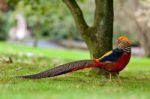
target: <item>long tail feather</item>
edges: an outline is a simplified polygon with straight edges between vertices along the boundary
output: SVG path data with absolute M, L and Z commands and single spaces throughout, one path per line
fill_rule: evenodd
M 53 77 L 58 75 L 65 74 L 69 72 L 76 71 L 81 69 L 88 68 L 97 67 L 97 64 L 92 60 L 80 60 L 82 61 L 78 61 L 72 62 L 58 66 L 48 70 L 35 74 L 31 75 L 21 76 L 18 77 L 24 78 L 37 79 L 49 77 Z

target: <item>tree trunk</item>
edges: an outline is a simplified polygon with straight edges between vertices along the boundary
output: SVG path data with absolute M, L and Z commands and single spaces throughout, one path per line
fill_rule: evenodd
M 112 48 L 113 26 L 113 0 L 96 0 L 95 3 L 96 4 L 95 15 L 94 23 L 93 27 L 89 28 L 88 32 L 87 30 L 86 32 L 88 33 L 83 33 L 82 35 L 87 44 L 88 47 L 91 54 L 94 58 L 98 58 L 108 51 L 110 51 Z
M 80 8 L 76 2 L 75 0 L 64 0 L 64 3 L 67 5 L 71 12 L 74 18 L 76 25 L 77 28 L 81 34 L 81 35 L 85 41 L 87 45 L 89 50 L 92 57 L 90 58 L 98 58 L 102 56 L 102 55 L 108 51 L 112 50 L 112 46 L 113 28 L 113 0 L 95 0 L 95 7 L 96 5 L 95 12 L 94 23 L 92 27 L 88 26 L 83 16 L 83 14 Z
M 40 21 L 37 21 L 35 27 L 35 28 L 33 32 L 33 39 L 34 39 L 33 43 L 33 47 L 36 47 L 34 48 L 38 47 L 39 40 L 41 35 L 40 32 L 41 32 L 40 27 L 41 26 L 39 22 Z
M 93 58 L 98 58 L 104 54 L 106 52 L 112 49 L 112 45 L 113 27 L 113 0 L 95 0 L 96 9 L 95 10 L 94 25 L 91 27 L 89 27 L 84 19 L 82 12 L 75 0 L 64 0 L 64 3 L 67 5 L 71 12 L 74 18 L 77 28 L 81 34 L 87 45 L 91 55 L 92 55 Z
M 145 56 L 150 58 L 150 36 L 148 31 L 146 32 L 141 33 L 143 34 L 142 37 L 143 37 L 142 40 L 141 44 L 143 47 L 145 51 Z

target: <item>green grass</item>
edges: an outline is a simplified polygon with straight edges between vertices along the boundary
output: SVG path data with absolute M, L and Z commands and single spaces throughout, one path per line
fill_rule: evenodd
M 89 59 L 89 53 L 82 51 L 82 52 L 71 50 L 48 49 L 36 48 L 14 45 L 15 44 L 3 43 L 1 41 L 0 46 L 0 60 L 1 58 L 0 67 L 0 99 L 149 99 L 150 95 L 150 59 L 144 58 L 132 58 L 129 64 L 125 70 L 121 72 L 120 77 L 121 75 L 122 83 L 120 84 L 117 79 L 113 79 L 112 82 L 108 82 L 108 78 L 103 78 L 99 76 L 89 75 L 89 70 L 83 70 L 68 74 L 56 77 L 37 80 L 27 80 L 23 79 L 15 78 L 15 76 L 20 75 L 31 73 L 35 73 L 52 67 L 56 65 L 79 59 Z M 8 56 L 13 59 L 13 63 L 11 64 L 6 63 L 4 60 L 6 60 Z

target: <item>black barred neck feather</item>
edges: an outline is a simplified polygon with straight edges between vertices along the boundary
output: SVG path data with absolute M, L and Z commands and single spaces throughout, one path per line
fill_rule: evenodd
M 126 42 L 121 42 L 118 44 L 118 48 L 119 48 L 123 49 L 124 52 L 130 53 L 131 51 L 131 44 L 130 44 Z

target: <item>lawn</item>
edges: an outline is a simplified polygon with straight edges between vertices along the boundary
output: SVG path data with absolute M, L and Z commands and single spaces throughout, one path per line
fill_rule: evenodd
M 82 59 L 89 59 L 89 55 L 88 52 L 84 51 L 54 49 L 50 49 L 34 48 L 25 46 L 17 45 L 6 43 L 1 42 L 0 45 L 0 99 L 149 99 L 150 97 L 150 59 L 144 58 L 132 58 L 129 64 L 125 70 L 120 73 L 122 83 L 119 83 L 117 79 L 114 78 L 110 83 L 107 78 L 102 78 L 101 76 L 89 75 L 89 69 L 83 70 L 68 74 L 56 77 L 37 80 L 28 80 L 17 78 L 14 76 L 22 75 L 39 72 L 57 65 L 75 60 Z M 12 57 L 13 63 L 7 63 L 6 61 L 8 57 Z

